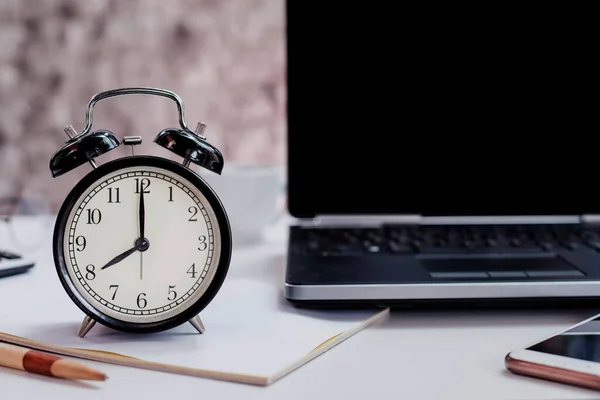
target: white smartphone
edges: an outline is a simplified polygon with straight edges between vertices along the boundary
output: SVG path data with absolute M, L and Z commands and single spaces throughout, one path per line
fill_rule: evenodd
M 600 390 L 600 314 L 588 319 L 519 350 L 508 353 L 505 358 L 505 365 L 508 370 L 514 373 L 593 389 Z

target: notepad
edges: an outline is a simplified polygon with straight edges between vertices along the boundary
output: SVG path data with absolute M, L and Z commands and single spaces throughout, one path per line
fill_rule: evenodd
M 168 331 L 142 335 L 117 332 L 98 324 L 82 339 L 76 335 L 84 315 L 69 299 L 51 269 L 41 269 L 25 283 L 23 279 L 15 280 L 15 285 L 3 286 L 0 299 L 16 299 L 9 310 L 4 309 L 0 327 L 0 340 L 69 356 L 172 373 L 264 386 L 271 384 L 369 326 L 384 319 L 389 313 L 387 309 L 352 311 L 324 311 L 296 309 L 283 298 L 281 288 L 270 279 L 264 279 L 247 274 L 232 274 L 226 281 L 214 300 L 200 315 L 206 327 L 206 333 L 200 334 L 188 323 Z

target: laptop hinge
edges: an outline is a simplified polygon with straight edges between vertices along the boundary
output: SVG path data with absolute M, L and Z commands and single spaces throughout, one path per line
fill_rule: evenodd
M 316 226 L 327 227 L 371 227 L 400 224 L 409 225 L 459 225 L 496 224 L 576 224 L 584 222 L 589 223 L 600 223 L 600 215 L 592 215 L 583 217 L 566 215 L 562 216 L 462 216 L 442 217 L 414 215 L 383 215 L 361 216 L 323 215 L 310 219 L 302 220 L 298 220 L 298 225 L 316 227 Z
M 470 225 L 501 224 L 515 224 L 519 225 L 528 224 L 577 224 L 581 223 L 580 216 L 574 215 L 546 215 L 510 216 L 456 216 L 446 217 L 448 216 L 439 217 L 431 216 L 423 217 L 421 223 L 429 225 L 456 225 L 465 224 Z
M 588 224 L 596 224 L 600 223 L 600 215 L 596 214 L 586 214 L 588 215 L 583 215 L 581 218 L 581 223 Z
M 324 215 L 322 216 L 317 216 L 314 218 L 297 221 L 298 225 L 316 227 L 373 227 L 380 226 L 384 224 L 399 224 L 412 225 L 419 224 L 422 218 L 420 215 L 404 215 L 400 216 L 396 215 L 390 216 L 386 215 L 366 216 L 354 216 Z

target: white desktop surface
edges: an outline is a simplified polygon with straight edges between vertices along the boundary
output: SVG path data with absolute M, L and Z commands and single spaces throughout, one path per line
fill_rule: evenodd
M 519 348 L 594 315 L 596 310 L 496 311 L 393 312 L 388 320 L 366 329 L 268 387 L 261 387 L 189 377 L 86 361 L 91 366 L 106 372 L 110 378 L 104 382 L 92 383 L 60 380 L 0 367 L 0 389 L 2 399 L 38 398 L 42 399 L 129 399 L 160 400 L 180 398 L 191 399 L 341 399 L 479 399 L 598 399 L 600 395 L 593 391 L 511 374 L 504 368 L 504 357 L 507 352 Z M 234 247 L 238 260 L 244 260 L 244 264 L 231 269 L 232 273 L 247 273 L 250 268 L 258 270 L 279 261 L 283 272 L 289 219 L 285 219 L 269 230 L 262 244 Z M 2 299 L 2 290 L 5 285 L 27 285 L 27 274 L 17 277 L 0 279 L 0 312 L 3 303 L 15 299 Z M 41 258 L 29 275 L 47 268 L 54 268 L 52 260 Z M 6 226 L 0 225 L 0 242 L 6 247 Z M 49 229 L 42 246 L 51 246 L 51 229 Z M 36 315 L 22 315 L 25 320 Z

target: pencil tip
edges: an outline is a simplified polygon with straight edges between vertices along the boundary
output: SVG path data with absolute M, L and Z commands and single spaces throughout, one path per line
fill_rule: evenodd
M 108 380 L 108 376 L 106 374 L 96 371 L 95 371 L 96 373 L 92 376 L 87 379 L 91 379 L 90 380 L 104 381 Z
M 104 373 L 67 359 L 61 359 L 54 362 L 51 366 L 51 372 L 54 376 L 63 378 L 100 381 L 104 381 L 109 377 Z
M 96 373 L 90 376 L 89 374 L 87 377 L 80 379 L 99 381 L 104 381 L 108 380 L 108 376 L 106 374 L 100 373 Z

